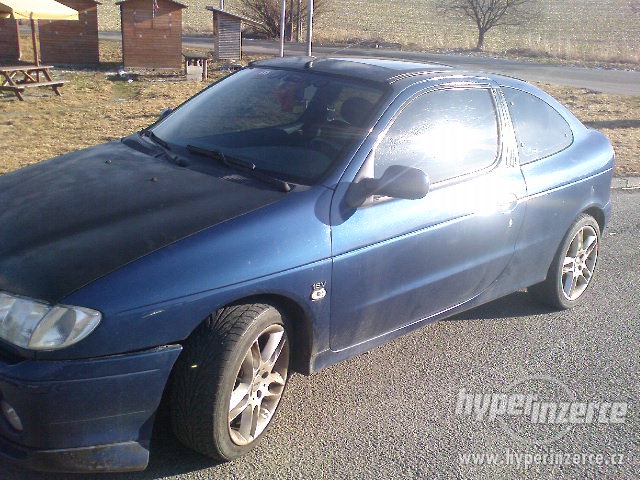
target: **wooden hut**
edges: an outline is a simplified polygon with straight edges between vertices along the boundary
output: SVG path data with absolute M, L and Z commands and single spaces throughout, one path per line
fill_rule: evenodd
M 43 62 L 48 63 L 77 64 L 99 64 L 98 20 L 97 7 L 99 3 L 93 0 L 55 0 L 78 11 L 79 21 L 55 20 L 40 20 L 39 27 L 41 57 Z
M 243 22 L 255 25 L 260 25 L 261 23 L 243 16 L 237 15 L 222 9 L 210 6 L 205 8 L 213 12 L 213 23 L 215 56 L 216 59 L 228 59 L 233 60 L 241 58 L 242 35 L 241 34 Z
M 20 42 L 18 30 L 18 23 L 15 19 L 9 18 L 0 18 L 0 61 L 10 62 L 14 63 L 20 60 L 21 55 Z
M 117 3 L 120 7 L 121 13 L 123 63 L 126 68 L 182 69 L 182 11 L 186 6 L 171 0 L 124 0 Z

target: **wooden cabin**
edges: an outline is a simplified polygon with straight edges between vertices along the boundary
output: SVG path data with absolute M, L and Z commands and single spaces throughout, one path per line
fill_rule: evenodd
M 238 15 L 232 13 L 222 9 L 209 6 L 205 8 L 213 12 L 213 23 L 214 39 L 215 59 L 226 59 L 233 60 L 240 59 L 242 54 L 242 23 L 249 23 L 255 25 L 260 25 L 260 22 Z
M 182 11 L 186 6 L 171 0 L 124 0 L 117 3 L 120 7 L 121 13 L 122 45 L 123 63 L 125 68 L 176 69 L 182 69 Z
M 46 63 L 63 64 L 98 64 L 100 60 L 99 55 L 98 28 L 98 18 L 97 7 L 99 3 L 93 0 L 55 0 L 78 11 L 79 21 L 53 20 L 39 20 L 39 27 L 41 60 Z
M 18 23 L 15 19 L 9 18 L 0 18 L 0 61 L 9 63 L 14 63 L 20 60 L 21 54 L 19 33 L 18 32 Z

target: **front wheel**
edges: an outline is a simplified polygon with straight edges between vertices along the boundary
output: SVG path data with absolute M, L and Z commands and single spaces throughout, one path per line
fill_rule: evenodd
M 243 455 L 258 444 L 262 435 L 271 422 L 281 398 L 287 381 L 290 352 L 286 329 L 280 313 L 272 306 L 260 304 L 229 306 L 216 312 L 195 331 L 187 341 L 175 367 L 171 395 L 171 407 L 173 428 L 179 440 L 192 449 L 219 460 L 227 461 Z
M 601 236 L 599 226 L 596 220 L 588 214 L 582 214 L 576 220 L 563 240 L 549 269 L 546 280 L 527 289 L 532 296 L 541 302 L 560 309 L 567 309 L 573 307 L 582 299 L 592 280 L 597 262 L 599 245 Z

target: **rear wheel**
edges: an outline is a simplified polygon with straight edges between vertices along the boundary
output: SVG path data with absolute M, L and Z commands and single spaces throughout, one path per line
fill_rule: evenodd
M 597 262 L 600 237 L 600 229 L 596 219 L 586 214 L 582 214 L 575 221 L 562 242 L 550 267 L 545 281 L 533 286 L 528 289 L 532 296 L 541 302 L 560 309 L 571 308 L 581 301 L 592 280 Z
M 281 398 L 288 378 L 289 354 L 289 343 L 285 326 L 280 313 L 272 306 L 261 304 L 229 306 L 216 312 L 196 330 L 184 345 L 184 350 L 175 366 L 171 395 L 172 424 L 176 435 L 182 443 L 195 450 L 208 456 L 225 461 L 241 456 L 256 446 L 272 420 Z

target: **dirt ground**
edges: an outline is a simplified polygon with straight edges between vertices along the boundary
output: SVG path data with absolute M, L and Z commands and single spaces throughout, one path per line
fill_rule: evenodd
M 100 71 L 55 69 L 55 76 L 66 80 L 61 97 L 56 97 L 49 88 L 31 89 L 25 95 L 26 101 L 21 102 L 12 94 L 0 94 L 0 150 L 5 153 L 0 159 L 0 174 L 68 152 L 122 137 L 151 124 L 165 108 L 176 106 L 204 87 L 207 83 L 186 81 L 179 75 L 144 74 L 132 83 L 117 76 L 117 62 L 110 71 L 109 64 L 103 64 Z M 611 139 L 617 154 L 616 175 L 640 175 L 640 97 L 607 94 L 548 85 L 541 86 L 567 106 L 585 123 L 604 132 Z M 211 68 L 209 83 L 229 73 L 217 70 L 221 65 Z
M 601 93 L 589 90 L 547 85 L 538 85 L 557 99 L 567 107 L 583 122 L 588 126 L 599 130 L 608 136 L 614 147 L 616 154 L 616 160 L 615 175 L 620 176 L 640 176 L 640 96 L 632 96 Z

